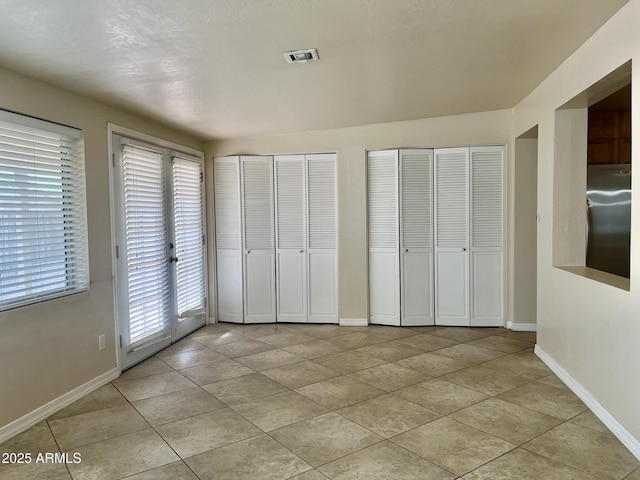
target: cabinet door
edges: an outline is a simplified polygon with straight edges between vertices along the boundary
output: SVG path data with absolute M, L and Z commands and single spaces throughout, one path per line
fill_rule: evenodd
M 370 322 L 374 324 L 393 325 L 400 326 L 399 220 L 398 201 L 398 150 L 368 152 L 367 174 L 368 192 L 369 261 Z
M 244 323 L 264 323 L 276 321 L 275 282 L 274 218 L 273 199 L 273 157 L 242 156 L 241 160 L 242 170 L 242 197 L 244 256 Z
M 448 148 L 434 150 L 435 166 L 435 224 L 436 242 L 435 246 L 436 264 L 436 324 L 452 326 L 469 326 L 469 260 L 468 256 L 469 234 L 469 218 L 468 207 L 469 201 L 468 178 L 469 148 Z
M 401 293 L 402 325 L 422 326 L 434 324 L 433 309 L 433 261 L 432 238 L 432 174 L 433 150 L 425 149 L 400 149 L 400 219 Z
M 306 163 L 304 155 L 274 156 L 276 205 L 276 229 L 277 313 L 277 322 L 307 322 L 307 266 L 305 249 L 306 245 L 306 230 L 305 167 Z
M 241 232 L 241 198 L 239 157 L 215 157 L 214 162 L 214 179 L 216 242 L 217 305 L 217 319 L 224 322 L 243 323 L 243 262 Z
M 504 202 L 503 198 L 504 186 L 503 175 L 504 147 L 474 147 L 470 148 L 471 168 L 471 273 L 472 285 L 471 326 L 504 326 L 503 278 L 504 277 L 503 256 Z
M 307 258 L 308 272 L 308 296 L 309 300 L 308 315 L 309 323 L 338 323 L 337 242 L 337 208 L 336 185 L 336 154 L 331 154 L 306 155 L 307 169 L 308 214 L 308 254 Z

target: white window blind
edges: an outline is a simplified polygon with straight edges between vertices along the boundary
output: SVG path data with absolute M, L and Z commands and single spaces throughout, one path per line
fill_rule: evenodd
M 0 111 L 0 311 L 86 290 L 88 283 L 85 182 L 83 144 L 79 130 L 7 112 Z
M 170 320 L 170 308 L 169 283 L 167 265 L 167 230 L 164 185 L 163 153 L 132 145 L 124 145 L 122 159 L 126 251 L 128 290 L 129 332 L 131 345 L 167 328 Z
M 202 191 L 201 186 L 201 166 L 200 162 L 174 156 L 172 166 L 175 255 L 178 259 L 176 264 L 177 304 L 178 320 L 205 312 L 205 306 L 204 241 Z

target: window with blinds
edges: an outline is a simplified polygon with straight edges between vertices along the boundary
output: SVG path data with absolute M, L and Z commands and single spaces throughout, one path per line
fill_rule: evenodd
M 88 286 L 88 269 L 84 158 L 82 131 L 8 112 L 0 111 L 0 311 L 87 290 Z

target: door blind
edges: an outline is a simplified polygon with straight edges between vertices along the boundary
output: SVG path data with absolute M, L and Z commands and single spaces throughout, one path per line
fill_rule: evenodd
M 174 156 L 172 164 L 173 200 L 174 233 L 176 265 L 176 283 L 177 311 L 179 320 L 203 313 L 205 309 L 204 239 L 202 194 L 201 185 L 201 166 L 200 162 Z
M 431 177 L 432 151 L 426 150 L 420 153 L 405 153 L 401 150 L 402 184 L 401 192 L 402 198 L 402 211 L 401 216 L 402 222 L 403 248 L 431 248 L 431 211 L 432 181 Z
M 88 284 L 85 183 L 83 147 L 79 131 L 65 127 L 74 134 L 59 133 L 62 127 L 52 124 L 52 131 L 44 130 L 50 123 L 24 117 L 42 128 L 0 121 L 0 310 L 28 304 L 37 301 L 85 290 Z M 22 116 L 3 112 L 2 118 L 22 120 Z
M 368 202 L 369 224 L 369 248 L 398 248 L 398 177 L 397 150 L 385 152 L 370 152 L 368 159 Z
M 308 165 L 309 227 L 309 249 L 336 249 L 337 240 L 336 213 L 336 190 L 335 159 L 323 158 L 314 158 L 314 156 L 308 156 Z
M 436 151 L 435 157 L 436 167 L 436 197 L 437 247 L 466 247 L 468 240 L 468 182 L 467 149 L 463 152 L 456 152 L 440 153 Z
M 305 249 L 305 243 L 304 233 L 305 227 L 304 176 L 304 156 L 297 159 L 286 158 L 282 159 L 275 158 L 275 172 L 277 191 L 277 247 L 281 249 Z
M 472 238 L 474 247 L 502 247 L 503 241 L 503 218 L 502 149 L 497 149 L 493 151 L 472 151 L 471 158 L 472 204 L 472 227 L 473 231 Z
M 266 159 L 242 159 L 243 183 L 244 233 L 245 250 L 271 250 L 273 246 L 274 225 L 273 218 L 273 194 L 271 158 Z
M 123 148 L 123 184 L 128 294 L 128 304 L 130 333 L 130 343 L 134 344 L 168 327 L 170 306 L 167 261 L 167 233 L 165 198 L 165 190 L 162 153 L 126 144 Z

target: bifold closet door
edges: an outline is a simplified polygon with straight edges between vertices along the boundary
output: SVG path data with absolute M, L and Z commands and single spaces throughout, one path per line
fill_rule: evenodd
M 306 155 L 308 212 L 307 233 L 308 242 L 307 253 L 308 283 L 308 322 L 313 323 L 338 323 L 338 298 L 337 231 L 336 160 L 336 154 L 314 154 Z
M 277 321 L 282 322 L 307 322 L 307 285 L 306 224 L 306 160 L 304 155 L 274 156 L 276 200 L 276 227 Z
M 240 160 L 238 156 L 231 157 L 215 157 L 214 162 L 214 183 L 215 205 L 217 294 L 217 302 L 218 320 L 224 322 L 243 323 L 243 260 L 241 230 L 241 199 L 240 176 Z
M 404 149 L 399 151 L 400 169 L 400 229 L 401 305 L 402 311 L 401 324 L 415 326 L 434 325 L 433 306 L 432 196 L 432 174 L 433 150 L 425 149 Z
M 367 165 L 369 254 L 369 286 L 370 320 L 371 324 L 400 325 L 400 281 L 398 187 L 398 150 L 368 152 Z
M 447 148 L 434 150 L 435 202 L 435 227 L 436 239 L 435 245 L 436 267 L 435 272 L 436 306 L 436 324 L 451 326 L 470 326 L 469 309 L 469 188 L 469 148 Z
M 274 218 L 273 161 L 272 157 L 250 156 L 241 156 L 241 173 L 244 262 L 244 323 L 267 323 L 276 321 L 275 277 Z
M 493 147 L 472 147 L 470 151 L 471 173 L 471 277 L 472 281 L 471 326 L 504 326 L 503 299 L 503 284 L 504 270 L 503 266 L 504 206 L 503 194 L 504 188 L 503 172 L 504 158 L 504 146 Z

